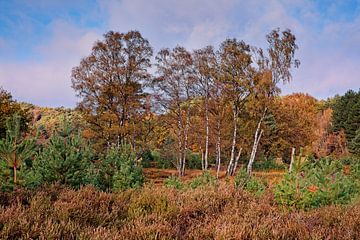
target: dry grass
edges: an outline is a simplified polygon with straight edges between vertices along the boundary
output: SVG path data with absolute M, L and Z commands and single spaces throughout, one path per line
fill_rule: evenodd
M 148 182 L 152 182 L 156 185 L 163 185 L 164 180 L 173 175 L 177 175 L 177 170 L 173 169 L 168 169 L 148 168 L 144 168 L 144 173 L 146 178 Z M 264 180 L 271 186 L 280 181 L 285 173 L 284 170 L 270 170 L 272 171 L 253 172 L 254 176 L 255 176 Z M 191 169 L 186 171 L 186 175 L 180 179 L 187 183 L 204 172 L 201 170 L 197 170 Z M 226 173 L 224 170 L 220 172 L 219 177 L 220 181 L 224 181 L 226 178 Z M 216 176 L 216 170 L 209 170 L 212 175 Z M 233 178 L 231 176 L 230 180 Z
M 57 186 L 51 186 L 35 192 L 20 190 L 10 194 L 0 194 L 0 239 L 360 239 L 360 202 L 347 207 L 333 206 L 321 208 L 307 212 L 299 211 L 290 212 L 279 209 L 274 201 L 272 191 L 267 191 L 263 196 L 259 198 L 228 185 L 222 182 L 218 188 L 210 188 L 182 191 L 156 186 L 115 194 L 99 192 L 90 187 L 86 187 L 76 191 Z

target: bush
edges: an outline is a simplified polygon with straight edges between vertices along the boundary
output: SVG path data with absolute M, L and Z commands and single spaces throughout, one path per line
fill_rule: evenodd
M 166 169 L 174 168 L 173 161 L 174 161 L 173 156 L 174 155 L 166 154 L 160 154 L 160 152 L 156 150 L 154 150 L 151 152 L 154 159 L 154 161 L 156 164 L 156 166 L 157 168 Z
M 136 159 L 135 154 L 128 145 L 123 145 L 119 148 L 114 148 L 110 149 L 100 166 L 99 173 L 95 185 L 102 190 L 107 191 L 111 190 L 118 191 L 122 191 L 129 188 L 135 188 L 139 187 L 143 185 L 144 179 L 142 168 L 136 164 Z
M 187 154 L 187 160 L 186 162 L 187 168 L 192 169 L 202 169 L 201 160 L 201 154 L 199 153 L 194 153 L 190 151 Z
M 281 164 L 281 165 L 276 164 L 275 160 L 273 159 L 265 159 L 261 161 L 255 161 L 253 164 L 253 169 L 260 170 L 281 170 L 286 168 L 285 164 Z
M 235 177 L 234 181 L 235 185 L 235 188 L 240 188 L 245 190 L 256 195 L 256 196 L 260 196 L 264 191 L 266 188 L 266 184 L 262 181 L 254 177 L 248 175 L 245 169 L 243 167 L 237 174 Z
M 336 161 L 326 158 L 313 163 L 296 164 L 292 173 L 286 175 L 281 183 L 278 184 L 275 189 L 275 196 L 278 203 L 288 207 L 294 207 L 302 209 L 306 209 L 318 207 L 325 205 L 336 204 L 345 204 L 350 202 L 359 192 L 358 183 L 349 175 L 344 174 L 344 167 L 340 161 Z
M 145 150 L 141 155 L 142 160 L 141 163 L 141 164 L 143 168 L 147 168 L 151 167 L 151 163 L 154 161 L 154 158 L 151 151 L 149 150 Z
M 164 185 L 169 188 L 174 188 L 179 190 L 183 188 L 183 185 L 180 179 L 176 176 L 173 175 L 171 176 L 167 179 L 164 181 Z
M 193 189 L 195 189 L 199 187 L 206 186 L 217 186 L 218 183 L 216 177 L 212 176 L 209 171 L 205 171 L 200 175 L 196 177 L 196 178 L 191 181 L 190 186 Z

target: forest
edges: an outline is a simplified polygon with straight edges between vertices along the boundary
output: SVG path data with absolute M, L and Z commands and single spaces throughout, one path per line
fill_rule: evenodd
M 156 53 L 148 40 L 138 31 L 121 32 L 110 31 L 104 34 L 102 39 L 95 42 L 89 54 L 73 67 L 69 81 L 79 101 L 75 108 L 52 108 L 16 101 L 6 89 L 0 88 L 0 239 L 360 239 L 360 89 L 349 89 L 346 93 L 325 99 L 318 99 L 306 93 L 282 94 L 281 87 L 293 81 L 292 74 L 302 65 L 297 56 L 298 47 L 295 35 L 289 30 L 274 29 L 265 36 L 267 44 L 265 49 L 234 38 L 225 39 L 219 46 L 205 46 L 201 49 L 189 50 L 179 45 L 173 48 L 163 48 Z

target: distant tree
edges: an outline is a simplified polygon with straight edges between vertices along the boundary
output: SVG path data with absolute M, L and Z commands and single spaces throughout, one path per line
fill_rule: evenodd
M 356 137 L 358 129 L 360 129 L 360 90 L 356 92 L 350 89 L 346 94 L 335 99 L 335 103 L 333 105 L 333 116 L 332 120 L 333 124 L 333 132 L 339 132 L 342 130 L 345 132 L 347 143 L 351 151 L 353 151 L 351 141 Z
M 15 115 L 19 116 L 20 126 L 20 130 L 23 132 L 27 130 L 28 124 L 30 120 L 30 117 L 28 113 L 25 109 L 22 109 L 20 104 L 13 100 L 11 94 L 0 87 L 0 139 L 5 137 L 6 133 L 6 123 L 8 119 Z
M 317 100 L 313 97 L 307 94 L 299 93 L 295 93 L 293 94 L 276 98 L 272 106 L 270 106 L 270 111 L 273 115 L 275 120 L 275 127 L 264 140 L 264 145 L 271 154 L 282 157 L 284 153 L 289 152 L 291 148 L 295 148 L 299 151 L 302 147 L 311 150 L 312 144 L 315 141 L 318 128 L 320 128 L 318 121 L 319 121 L 317 105 Z
M 79 66 L 72 69 L 72 86 L 82 99 L 78 107 L 84 114 L 87 121 L 91 127 L 92 134 L 97 140 L 101 146 L 114 144 L 118 144 L 123 141 L 127 141 L 135 144 L 133 137 L 134 126 L 138 122 L 143 109 L 144 99 L 146 95 L 143 91 L 147 81 L 150 76 L 148 69 L 150 66 L 150 61 L 153 51 L 148 41 L 137 31 L 131 31 L 127 33 L 121 33 L 110 31 L 104 35 L 105 40 L 96 42 L 92 49 L 92 53 L 81 61 Z
M 356 131 L 356 135 L 355 136 L 350 143 L 350 147 L 353 153 L 357 155 L 360 155 L 360 128 Z

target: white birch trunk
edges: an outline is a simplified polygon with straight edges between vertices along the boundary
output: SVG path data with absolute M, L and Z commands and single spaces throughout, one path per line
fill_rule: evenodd
M 259 122 L 258 123 L 254 138 L 254 142 L 252 150 L 249 161 L 247 168 L 247 171 L 248 175 L 251 175 L 252 171 L 252 167 L 253 163 L 255 160 L 257 150 L 259 142 L 260 142 L 261 136 L 263 134 L 263 130 L 260 131 L 262 121 L 264 120 L 267 109 L 266 107 L 264 111 L 264 112 Z
M 220 121 L 219 119 L 217 126 L 218 124 L 217 128 L 218 127 L 217 131 L 218 131 L 216 147 L 217 157 L 217 177 L 218 179 L 221 165 L 221 131 L 220 127 L 221 127 Z
M 208 168 L 208 154 L 209 138 L 209 124 L 208 101 L 207 97 L 206 95 L 205 104 L 205 117 L 206 133 L 205 148 L 204 163 L 205 161 L 204 167 L 206 171 Z
M 242 148 L 241 147 L 236 158 L 235 163 L 232 174 L 233 176 L 236 172 L 237 166 L 238 166 L 238 162 L 240 158 L 242 152 Z
M 261 130 L 261 131 L 257 137 L 256 141 L 254 143 L 252 151 L 249 162 L 247 167 L 247 171 L 248 175 L 251 175 L 252 171 L 252 166 L 255 160 L 255 158 L 259 142 L 260 142 L 261 136 L 263 134 L 263 130 Z
M 289 168 L 289 173 L 293 172 L 292 171 L 295 158 L 295 148 L 292 148 L 291 156 L 291 160 Z
M 229 164 L 227 169 L 227 173 L 229 176 L 233 168 L 234 162 L 235 148 L 236 144 L 237 128 L 237 111 L 236 107 L 234 107 L 233 112 L 233 119 L 234 125 L 233 136 L 231 150 L 231 154 Z

